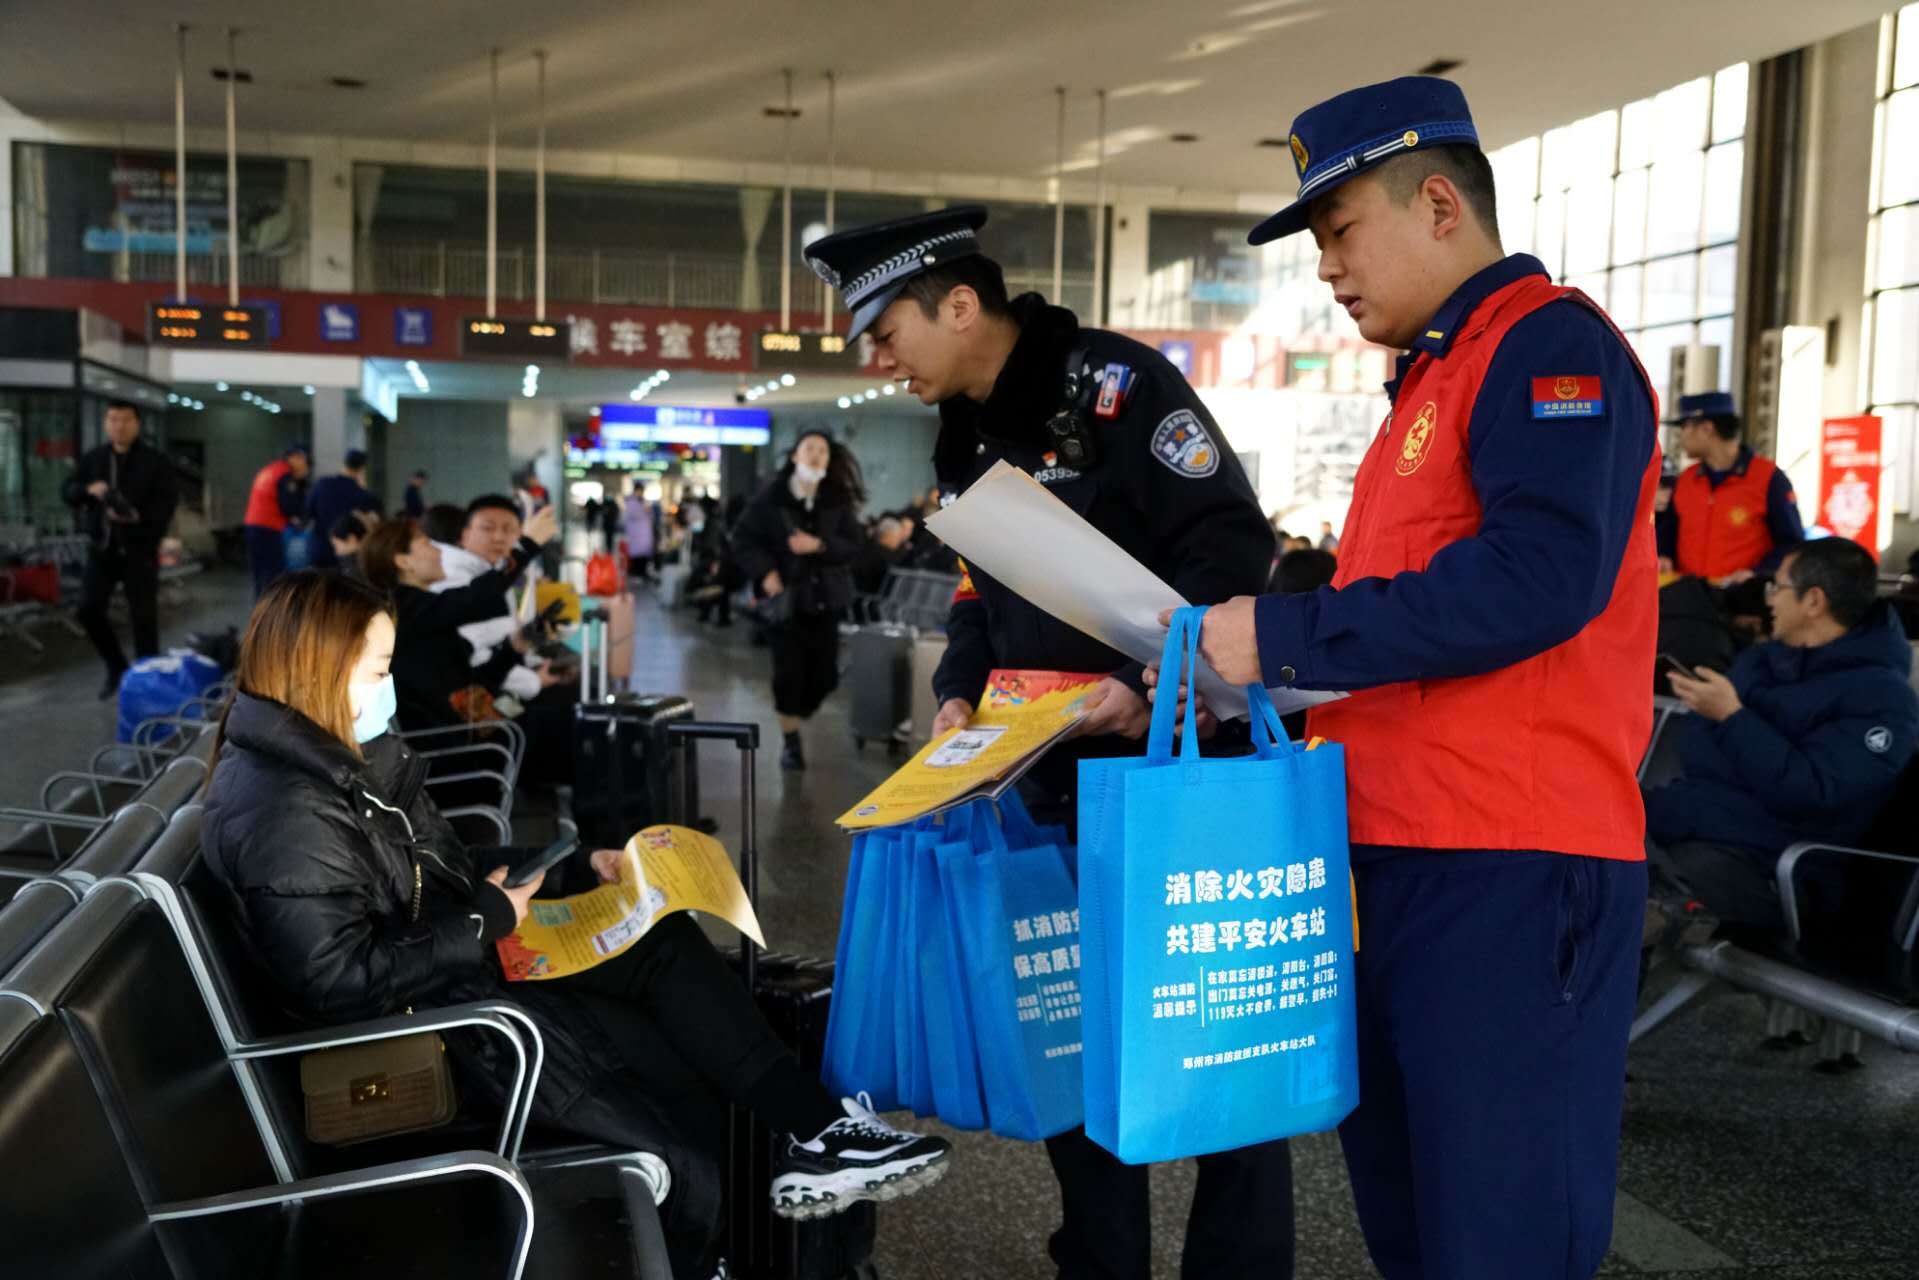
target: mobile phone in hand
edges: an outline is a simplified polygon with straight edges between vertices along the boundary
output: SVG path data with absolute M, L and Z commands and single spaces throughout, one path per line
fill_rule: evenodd
M 1658 666 L 1670 676 L 1676 674 L 1682 678 L 1695 681 L 1700 678 L 1694 670 L 1669 653 L 1661 653 L 1657 656 Z
M 579 848 L 578 836 L 568 836 L 556 841 L 535 857 L 508 875 L 505 881 L 505 887 L 510 888 L 522 887 L 567 858 Z

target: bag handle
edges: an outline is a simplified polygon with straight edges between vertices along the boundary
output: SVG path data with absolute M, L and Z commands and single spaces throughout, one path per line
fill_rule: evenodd
M 1196 705 L 1198 700 L 1193 696 L 1199 660 L 1198 645 L 1205 607 L 1184 607 L 1174 611 L 1162 652 L 1158 687 L 1161 696 L 1172 690 L 1175 696 L 1155 697 L 1146 758 L 1150 764 L 1166 764 L 1172 761 L 1173 722 L 1178 710 L 1177 690 L 1181 684 L 1189 685 L 1189 696 L 1186 700 L 1180 755 L 1181 761 L 1196 762 L 1199 758 Z
M 1252 738 L 1256 753 L 1263 759 L 1298 753 L 1303 748 L 1301 744 L 1290 739 L 1265 687 L 1256 683 L 1246 687 Z
M 1021 848 L 1034 847 L 1040 843 L 1038 825 L 1031 817 L 1030 812 L 1018 795 L 1017 786 L 1005 791 L 994 803 L 997 807 L 1000 825 L 1009 843 L 1017 843 Z

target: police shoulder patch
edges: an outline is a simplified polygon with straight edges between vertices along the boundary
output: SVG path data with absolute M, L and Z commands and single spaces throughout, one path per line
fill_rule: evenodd
M 1178 475 L 1189 478 L 1203 478 L 1213 475 L 1219 467 L 1219 453 L 1204 426 L 1191 410 L 1179 409 L 1165 417 L 1154 430 L 1150 447 L 1155 458 Z

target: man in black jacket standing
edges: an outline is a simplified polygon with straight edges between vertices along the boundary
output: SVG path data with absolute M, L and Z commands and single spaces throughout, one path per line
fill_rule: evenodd
M 176 481 L 170 461 L 159 451 L 140 439 L 141 423 L 138 407 L 124 401 L 111 401 L 103 418 L 107 442 L 85 453 L 65 487 L 66 500 L 78 509 L 79 523 L 91 539 L 78 617 L 108 670 L 99 697 L 112 698 L 129 663 L 108 619 L 108 605 L 115 583 L 124 584 L 130 612 L 136 659 L 160 654 L 157 609 L 159 547 L 171 521 L 177 501 Z
M 805 248 L 814 271 L 841 292 L 852 319 L 849 338 L 869 335 L 880 371 L 941 413 L 934 462 L 942 493 L 962 491 L 1001 460 L 1018 467 L 1195 604 L 1210 604 L 1263 589 L 1273 554 L 1273 537 L 1243 470 L 1194 390 L 1160 353 L 1120 334 L 1081 326 L 1075 314 L 1031 294 L 1008 300 L 999 264 L 984 256 L 976 234 L 988 216 L 978 205 L 957 207 L 835 234 Z M 932 681 L 940 707 L 933 734 L 966 724 L 994 667 L 1103 673 L 1078 739 L 1051 752 L 1021 785 L 1041 822 L 1076 819 L 1077 759 L 1133 754 L 1151 721 L 1140 665 L 1041 610 L 971 566 L 948 615 L 949 647 Z M 1290 1280 L 1294 1254 L 1290 1148 L 1282 1141 L 1202 1157 L 1181 1269 L 1191 1280 Z M 1062 1194 L 1064 1222 L 1048 1244 L 1062 1280 L 1147 1280 L 1151 1270 L 1148 1169 L 1123 1164 L 1077 1129 L 1046 1141 Z

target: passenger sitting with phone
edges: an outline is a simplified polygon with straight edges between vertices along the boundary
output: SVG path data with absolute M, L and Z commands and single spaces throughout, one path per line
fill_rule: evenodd
M 1668 672 L 1673 692 L 1696 714 L 1672 723 L 1683 777 L 1645 793 L 1649 856 L 1672 897 L 1695 899 L 1721 921 L 1773 932 L 1784 926 L 1773 870 L 1780 852 L 1802 840 L 1855 843 L 1886 803 L 1919 738 L 1919 700 L 1908 681 L 1913 651 L 1895 614 L 1876 595 L 1876 564 L 1864 547 L 1832 537 L 1803 544 L 1786 556 L 1766 590 L 1774 637 L 1743 652 L 1727 676 L 1704 668 Z M 1679 912 L 1655 902 L 1655 911 L 1677 926 Z
M 716 1272 L 721 1164 L 728 1137 L 728 1104 L 748 1107 L 784 1138 L 779 1145 L 771 1190 L 776 1214 L 806 1218 L 922 1188 L 944 1173 L 946 1142 L 892 1129 L 856 1100 L 834 1101 L 783 1045 L 706 936 L 683 912 L 664 916 L 629 949 L 580 974 L 541 982 L 506 983 L 494 944 L 524 920 L 541 875 L 515 887 L 508 877 L 530 850 L 464 846 L 424 791 L 425 762 L 388 730 L 394 713 L 395 618 L 383 594 L 336 574 L 306 570 L 279 578 L 257 605 L 241 648 L 234 697 L 219 727 L 218 763 L 207 786 L 202 841 L 209 872 L 226 888 L 241 934 L 294 1013 L 322 1026 L 474 1000 L 512 1000 L 539 1024 L 546 1053 L 534 1100 L 535 1121 L 626 1150 L 654 1150 L 670 1165 L 674 1187 L 662 1211 L 676 1277 L 705 1280 Z M 469 1031 L 445 1035 L 464 1096 L 501 1106 L 515 1071 L 493 1040 Z M 619 852 L 602 848 L 588 855 L 601 880 L 617 878 Z
M 507 595 L 544 543 L 557 537 L 557 520 L 550 508 L 535 515 L 496 566 L 447 591 L 435 590 L 445 574 L 440 545 L 407 519 L 384 522 L 364 543 L 359 562 L 368 583 L 391 595 L 399 629 L 394 664 L 401 726 L 409 731 L 499 719 L 496 703 L 514 672 L 521 672 L 542 688 L 558 687 L 567 677 L 546 660 L 529 669 L 521 664 L 535 643 L 509 616 L 503 637 L 486 662 L 474 667 L 468 625 L 503 617 Z M 528 738 L 521 776 L 534 783 L 563 784 L 571 781 L 571 698 L 557 704 L 527 705 L 519 719 Z

